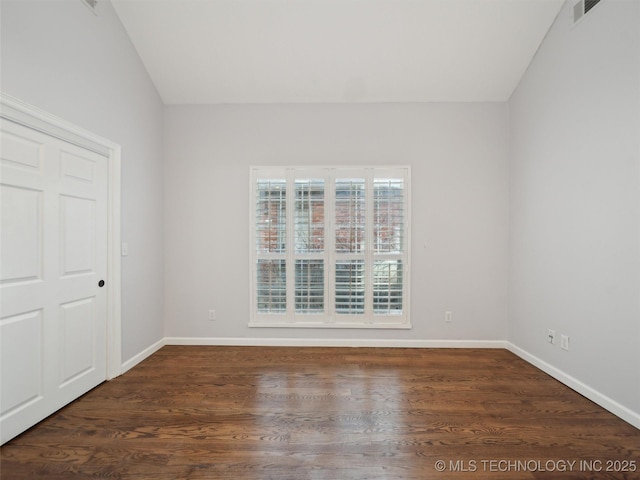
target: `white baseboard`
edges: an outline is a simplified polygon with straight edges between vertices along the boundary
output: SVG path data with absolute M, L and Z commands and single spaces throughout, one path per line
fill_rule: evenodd
M 640 430 L 640 413 L 633 411 L 561 370 L 515 345 L 506 341 L 507 345 L 507 349 L 524 360 L 540 369 L 554 378 L 592 401 Z
M 165 345 L 251 346 L 269 346 L 276 347 L 280 346 L 293 347 L 375 347 L 418 348 L 507 348 L 507 342 L 498 340 L 394 340 L 372 339 L 323 339 L 301 338 L 255 338 L 233 337 L 165 337 Z
M 166 345 L 166 340 L 167 339 L 163 338 L 133 357 L 122 364 L 122 374 L 129 370 L 150 356 L 156 352 L 161 348 Z

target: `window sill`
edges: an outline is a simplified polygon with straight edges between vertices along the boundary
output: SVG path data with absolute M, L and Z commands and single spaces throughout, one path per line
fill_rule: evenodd
M 398 329 L 408 330 L 413 327 L 409 321 L 395 322 L 364 323 L 354 322 L 303 322 L 297 321 L 293 322 L 277 321 L 250 321 L 247 327 L 254 328 L 298 328 L 333 329 Z

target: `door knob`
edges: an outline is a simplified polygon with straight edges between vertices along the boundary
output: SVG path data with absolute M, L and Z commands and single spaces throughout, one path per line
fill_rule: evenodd
M 103 287 L 105 283 L 104 280 L 100 280 L 98 283 L 99 288 L 100 287 Z

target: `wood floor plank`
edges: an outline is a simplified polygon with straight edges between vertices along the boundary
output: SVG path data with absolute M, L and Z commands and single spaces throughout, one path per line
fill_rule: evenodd
M 0 449 L 0 479 L 249 479 L 324 479 L 411 480 L 463 478 L 498 479 L 640 479 L 640 431 L 603 409 L 507 351 L 498 349 L 295 348 L 166 346 L 121 377 L 101 385 Z

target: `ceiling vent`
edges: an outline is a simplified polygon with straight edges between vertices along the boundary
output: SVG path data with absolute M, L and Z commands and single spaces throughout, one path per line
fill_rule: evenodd
M 602 0 L 580 0 L 573 6 L 573 21 L 574 25 L 580 21 L 590 10 L 598 4 Z
M 89 7 L 92 12 L 97 15 L 97 10 L 96 10 L 98 2 L 98 0 L 80 0 L 88 7 Z

